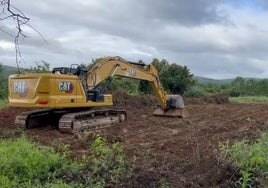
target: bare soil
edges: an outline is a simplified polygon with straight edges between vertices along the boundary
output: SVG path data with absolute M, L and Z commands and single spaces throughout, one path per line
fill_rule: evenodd
M 238 179 L 237 169 L 221 161 L 216 151 L 220 142 L 225 142 L 228 140 L 230 144 L 243 139 L 251 141 L 259 137 L 261 132 L 266 131 L 268 127 L 268 104 L 232 104 L 221 100 L 217 98 L 215 101 L 221 101 L 214 103 L 188 104 L 186 108 L 189 111 L 190 117 L 183 119 L 177 118 L 155 117 L 152 114 L 154 108 L 151 104 L 155 101 L 150 98 L 144 98 L 130 97 L 126 95 L 120 95 L 115 100 L 118 107 L 122 107 L 128 112 L 128 117 L 126 121 L 105 129 L 81 135 L 76 135 L 60 134 L 55 128 L 51 126 L 23 131 L 27 136 L 45 146 L 52 146 L 60 150 L 60 145 L 69 145 L 72 152 L 72 157 L 78 158 L 87 153 L 93 138 L 99 135 L 106 137 L 109 142 L 120 142 L 128 158 L 134 166 L 136 176 L 128 182 L 122 183 L 121 187 L 159 187 L 164 181 L 173 187 L 231 187 L 233 182 Z M 23 129 L 14 125 L 14 120 L 17 114 L 21 113 L 25 109 L 11 108 L 0 111 L 0 138 L 12 138 L 21 135 Z

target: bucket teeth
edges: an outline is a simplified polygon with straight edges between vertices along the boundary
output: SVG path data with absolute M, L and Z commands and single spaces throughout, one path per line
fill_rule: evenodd
M 188 111 L 184 108 L 180 108 L 174 109 L 165 110 L 161 108 L 156 108 L 154 111 L 153 115 L 158 116 L 168 117 L 172 117 L 187 118 L 189 115 Z

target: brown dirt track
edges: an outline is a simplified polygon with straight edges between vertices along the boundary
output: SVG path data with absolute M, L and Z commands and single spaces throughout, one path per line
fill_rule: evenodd
M 170 183 L 172 187 L 231 187 L 230 181 L 236 181 L 236 169 L 220 161 L 215 151 L 218 147 L 219 143 L 229 140 L 230 144 L 243 139 L 252 140 L 258 138 L 261 132 L 266 130 L 268 126 L 267 122 L 268 118 L 268 104 L 231 104 L 227 103 L 221 104 L 206 104 L 186 105 L 191 117 L 183 119 L 158 117 L 152 116 L 153 107 L 145 104 L 144 100 L 133 98 L 123 101 L 123 97 L 118 105 L 125 108 L 128 113 L 128 119 L 124 122 L 112 127 L 92 133 L 80 136 L 61 134 L 55 129 L 51 127 L 40 128 L 25 131 L 27 135 L 34 140 L 45 146 L 51 146 L 58 147 L 58 143 L 69 144 L 74 158 L 87 153 L 90 144 L 94 136 L 98 134 L 106 137 L 109 142 L 119 141 L 123 147 L 129 159 L 133 161 L 135 169 L 136 177 L 122 185 L 122 187 L 158 187 L 160 182 L 164 180 Z M 20 109 L 11 108 L 0 111 L 0 138 L 4 138 L 13 137 L 21 134 L 21 128 L 15 127 L 13 123 L 16 115 L 23 111 Z

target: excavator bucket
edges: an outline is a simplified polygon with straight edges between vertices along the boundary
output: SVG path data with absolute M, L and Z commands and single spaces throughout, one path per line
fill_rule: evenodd
M 186 110 L 184 105 L 183 98 L 179 95 L 167 95 L 167 104 L 168 108 L 166 109 L 160 108 L 156 108 L 154 111 L 153 115 L 157 116 L 172 117 L 176 117 L 185 118 L 189 116 L 189 114 L 187 110 Z

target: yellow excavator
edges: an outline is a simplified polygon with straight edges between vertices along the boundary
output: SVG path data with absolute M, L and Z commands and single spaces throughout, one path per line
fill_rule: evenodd
M 157 70 L 152 64 L 148 65 L 137 63 L 127 61 L 119 57 L 107 57 L 98 62 L 88 71 L 84 70 L 78 65 L 72 65 L 69 67 L 58 67 L 53 69 L 51 73 L 27 73 L 10 75 L 9 80 L 9 96 L 8 100 L 9 106 L 27 108 L 33 108 L 34 110 L 24 112 L 16 117 L 15 124 L 22 125 L 31 128 L 49 124 L 56 125 L 61 133 L 75 133 L 88 129 L 93 130 L 106 127 L 126 119 L 126 111 L 122 109 L 106 108 L 113 106 L 112 94 L 104 94 L 114 76 L 126 77 L 145 81 L 149 82 L 161 106 L 155 109 L 154 115 L 158 116 L 179 117 L 186 117 L 188 114 L 184 107 L 183 98 L 179 95 L 167 95 L 162 87 Z M 102 88 L 98 87 L 102 84 Z

